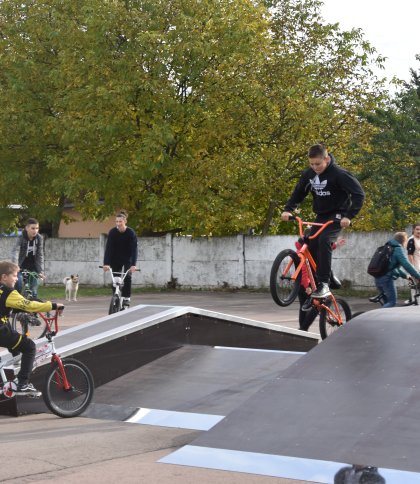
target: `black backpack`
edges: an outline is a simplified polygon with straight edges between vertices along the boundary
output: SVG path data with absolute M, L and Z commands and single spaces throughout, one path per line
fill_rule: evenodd
M 395 248 L 387 242 L 386 244 L 377 248 L 369 263 L 367 270 L 368 274 L 374 277 L 380 277 L 386 274 L 390 269 L 390 259 Z

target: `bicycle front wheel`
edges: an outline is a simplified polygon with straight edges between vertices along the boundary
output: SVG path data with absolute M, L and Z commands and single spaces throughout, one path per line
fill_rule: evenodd
M 280 252 L 273 263 L 270 276 L 270 289 L 273 300 L 279 305 L 284 307 L 290 305 L 295 300 L 298 293 L 301 281 L 301 270 L 294 281 L 292 278 L 300 262 L 298 255 L 293 250 L 287 249 Z
M 113 314 L 119 311 L 120 309 L 120 298 L 118 295 L 114 294 L 112 297 L 109 308 L 109 315 Z
M 64 389 L 63 376 L 57 363 L 53 364 L 47 374 L 44 386 L 43 395 L 44 401 L 49 410 L 58 416 L 65 418 L 78 416 L 87 408 L 92 399 L 94 391 L 94 385 L 93 378 L 90 371 L 84 364 L 77 360 L 72 358 L 67 358 L 62 361 L 67 380 L 72 387 L 68 390 Z
M 47 325 L 43 319 L 35 313 L 17 313 L 13 315 L 11 323 L 13 329 L 20 333 L 20 334 L 24 334 L 31 338 L 35 340 L 44 337 L 47 332 Z
M 325 339 L 352 318 L 351 310 L 347 302 L 343 299 L 337 298 L 335 300 L 337 305 L 337 309 L 336 308 L 333 302 L 333 299 L 330 299 L 325 305 L 329 307 L 332 313 L 332 314 L 324 308 L 320 312 L 319 324 L 320 334 L 322 339 Z M 337 310 L 341 317 L 342 323 L 340 324 L 337 317 Z

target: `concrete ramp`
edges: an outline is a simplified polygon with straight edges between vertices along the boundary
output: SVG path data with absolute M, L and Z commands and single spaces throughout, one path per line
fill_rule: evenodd
M 275 476 L 319 482 L 372 482 L 403 483 L 420 482 L 420 309 L 415 307 L 373 310 L 362 314 L 305 355 L 297 359 L 206 433 L 202 434 L 189 445 L 166 457 L 161 462 Z M 371 473 L 371 480 L 354 480 L 363 473 Z M 343 480 L 345 472 L 349 475 L 353 480 Z

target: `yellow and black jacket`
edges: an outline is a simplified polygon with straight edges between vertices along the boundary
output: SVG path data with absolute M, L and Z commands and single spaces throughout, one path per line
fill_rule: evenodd
M 30 301 L 24 298 L 19 292 L 4 285 L 0 285 L 0 324 L 5 324 L 8 322 L 11 309 L 16 309 L 27 312 L 46 312 L 56 308 L 56 304 L 49 301 L 46 302 Z

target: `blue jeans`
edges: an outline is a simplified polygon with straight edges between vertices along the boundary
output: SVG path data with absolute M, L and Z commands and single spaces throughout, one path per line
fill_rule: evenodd
M 396 306 L 397 296 L 397 291 L 396 286 L 394 280 L 390 274 L 384 274 L 386 275 L 376 278 L 375 279 L 375 283 L 380 293 L 384 293 L 384 297 L 385 303 L 382 308 L 388 308 Z
M 30 277 L 29 280 L 29 287 L 32 293 L 32 297 L 37 298 L 38 294 L 38 291 L 39 281 L 37 277 Z M 16 283 L 15 288 L 18 292 L 22 294 L 23 284 L 23 280 L 22 273 L 18 271 L 18 279 Z

